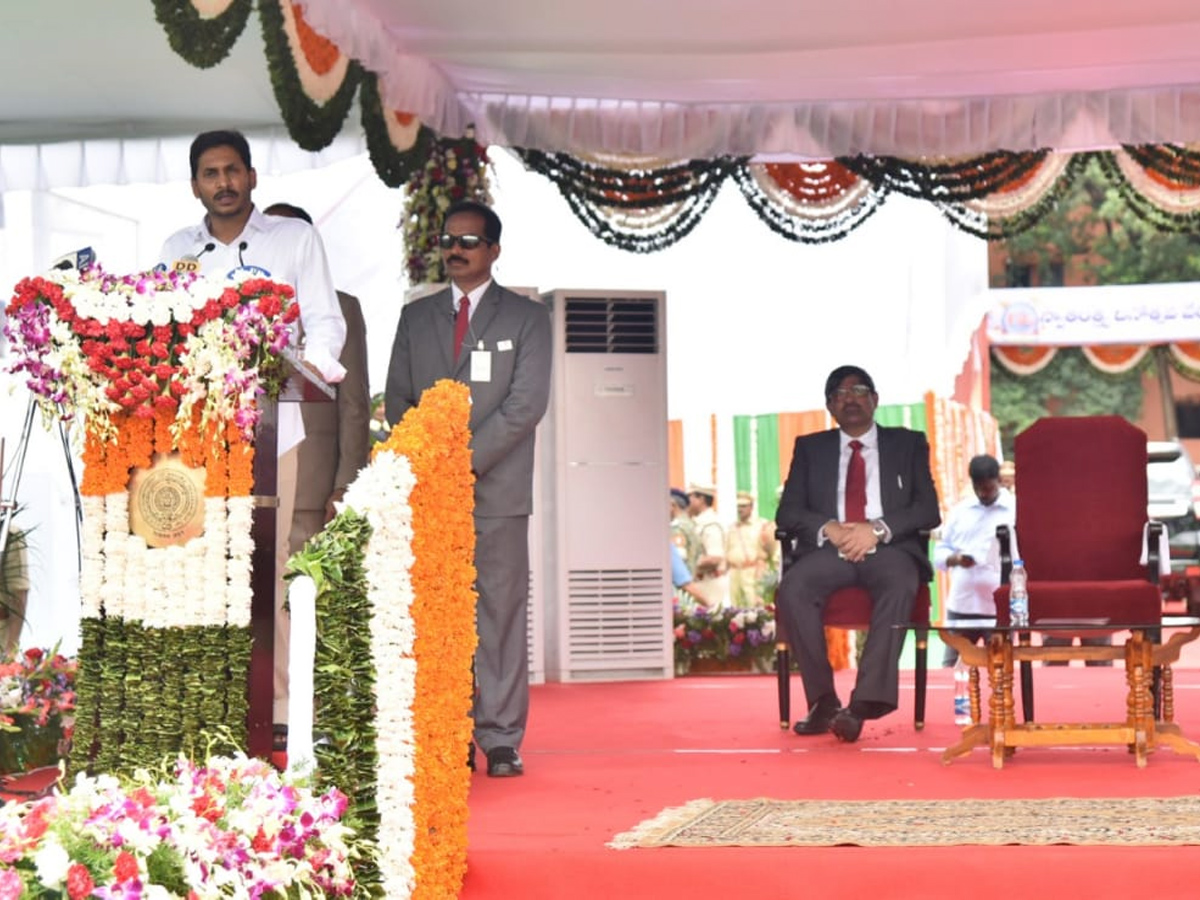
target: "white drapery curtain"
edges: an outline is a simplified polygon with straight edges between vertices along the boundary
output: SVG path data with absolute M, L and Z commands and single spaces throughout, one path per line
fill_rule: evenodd
M 1044 8 L 1032 21 L 1048 31 L 1018 35 L 1030 25 L 1028 8 L 988 9 L 994 21 L 980 33 L 977 10 L 944 4 L 872 9 L 878 21 L 855 27 L 856 45 L 812 10 L 748 3 L 741 15 L 774 20 L 777 34 L 730 21 L 720 38 L 706 32 L 704 9 L 679 9 L 660 45 L 617 40 L 652 10 L 618 0 L 584 17 L 567 39 L 536 3 L 513 0 L 494 21 L 463 23 L 451 8 L 398 11 L 386 0 L 302 0 L 308 23 L 380 77 L 380 92 L 387 108 L 413 113 L 442 136 L 459 136 L 472 123 L 480 143 L 572 153 L 637 153 L 672 159 L 704 158 L 724 155 L 819 159 L 858 154 L 914 158 L 970 156 L 996 150 L 1090 150 L 1126 144 L 1200 142 L 1200 90 L 1187 48 L 1200 29 L 1195 17 L 1138 21 L 1138 13 L 1111 3 L 1087 16 L 1069 16 L 1050 29 Z M 942 40 L 912 38 L 872 47 L 869 41 L 904 32 L 895 18 L 930 13 L 942 32 Z M 823 28 L 845 42 L 818 50 Z M 496 31 L 481 50 L 479 32 L 486 27 Z
M 168 138 L 94 139 L 42 144 L 0 145 L 0 192 L 11 190 L 46 190 L 102 184 L 164 183 L 190 180 L 189 151 L 192 136 Z M 329 147 L 315 154 L 299 149 L 282 127 L 268 132 L 247 131 L 254 152 L 253 163 L 260 176 L 267 174 L 278 175 L 318 168 L 362 154 L 366 149 L 365 141 L 359 129 L 347 128 Z

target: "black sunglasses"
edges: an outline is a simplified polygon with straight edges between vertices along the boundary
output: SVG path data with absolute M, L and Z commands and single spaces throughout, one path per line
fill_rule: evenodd
M 439 236 L 438 245 L 443 250 L 451 250 L 456 244 L 464 250 L 473 250 L 482 245 L 490 246 L 492 242 L 481 236 L 472 234 L 458 235 L 444 233 Z

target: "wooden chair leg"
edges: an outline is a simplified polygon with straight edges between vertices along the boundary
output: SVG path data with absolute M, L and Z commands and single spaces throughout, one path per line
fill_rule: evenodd
M 1032 662 L 1027 660 L 1019 662 L 1021 693 L 1022 713 L 1024 722 L 1031 724 L 1034 720 L 1033 677 Z M 1031 633 L 1026 631 L 1012 635 L 1013 645 L 1027 646 L 1031 644 Z
M 1034 722 L 1033 677 L 1032 665 L 1031 661 L 1025 660 L 1020 663 L 1021 696 L 1022 702 L 1022 710 L 1024 722 L 1029 723 Z
M 776 647 L 776 665 L 780 727 L 785 731 L 791 727 L 790 717 L 790 653 L 786 645 L 781 644 Z
M 915 669 L 914 728 L 919 731 L 923 729 L 925 722 L 928 658 L 928 631 L 922 628 L 915 631 L 916 648 L 915 661 Z
M 1162 666 L 1154 666 L 1152 670 L 1151 687 L 1153 718 L 1157 721 L 1163 720 L 1163 703 L 1162 692 L 1163 670 Z M 1162 634 L 1161 629 L 1152 629 L 1147 631 L 1147 638 L 1155 645 L 1162 643 Z

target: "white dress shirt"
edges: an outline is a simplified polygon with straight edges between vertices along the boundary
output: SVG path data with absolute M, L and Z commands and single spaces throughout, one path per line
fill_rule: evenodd
M 468 300 L 468 331 L 464 338 L 464 350 L 468 351 L 475 346 L 477 340 L 470 326 L 475 314 L 479 307 L 484 295 L 493 282 L 490 278 L 474 288 L 469 292 L 464 292 L 455 284 L 451 282 L 451 291 L 452 297 L 451 310 L 452 316 L 456 318 L 461 300 L 465 295 Z
M 212 235 L 205 222 L 183 228 L 167 239 L 160 253 L 160 262 L 170 267 L 175 261 L 188 257 L 198 260 L 201 273 L 208 277 L 219 278 L 231 275 L 239 268 L 249 266 L 264 270 L 271 279 L 288 284 L 294 288 L 304 335 L 303 359 L 317 368 L 326 382 L 335 383 L 342 380 L 346 370 L 337 362 L 345 340 L 346 328 L 333 285 L 322 241 L 315 228 L 302 220 L 288 217 L 263 215 L 255 206 L 242 232 L 230 244 L 223 243 Z M 278 453 L 282 453 L 299 443 L 304 435 L 298 403 L 282 403 L 279 410 Z M 299 344 L 293 332 L 293 346 Z
M 488 279 L 465 294 L 469 298 L 468 322 L 473 318 L 484 295 L 492 283 L 492 279 Z M 452 303 L 451 310 L 452 314 L 457 315 L 459 305 L 464 293 L 457 285 L 451 283 Z
M 1000 582 L 1000 566 L 996 529 L 1000 524 L 1015 525 L 1015 496 L 1006 489 L 1001 488 L 998 498 L 990 505 L 984 505 L 973 493 L 954 506 L 948 514 L 940 537 L 935 546 L 934 561 L 937 569 L 950 572 L 950 588 L 945 606 L 947 610 L 976 615 L 995 615 L 993 594 Z M 976 564 L 968 568 L 947 565 L 948 558 L 955 553 L 971 555 Z

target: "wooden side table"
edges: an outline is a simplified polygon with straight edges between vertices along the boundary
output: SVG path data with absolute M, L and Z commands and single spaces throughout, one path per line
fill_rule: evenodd
M 1138 767 L 1145 767 L 1148 754 L 1160 745 L 1200 760 L 1200 745 L 1184 736 L 1175 721 L 1171 665 L 1178 661 L 1182 647 L 1200 637 L 1200 617 L 1165 617 L 1159 624 L 1036 622 L 1026 629 L 999 628 L 991 621 L 971 621 L 972 630 L 991 630 L 986 646 L 978 646 L 961 635 L 964 625 L 937 626 L 940 637 L 958 651 L 970 669 L 969 692 L 972 724 L 964 728 L 960 741 L 943 752 L 944 765 L 980 746 L 991 747 L 993 766 L 1002 769 L 1005 758 L 1012 755 L 1018 747 L 1125 744 L 1133 751 Z M 1127 689 L 1125 721 L 1109 723 L 1016 723 L 1014 711 L 1014 661 L 1124 659 Z M 1123 645 L 1109 647 L 1031 646 L 1029 634 L 1042 631 L 1088 631 L 1130 631 L 1130 635 Z M 1151 687 L 1155 668 L 1161 668 L 1162 719 L 1156 722 Z M 983 716 L 979 670 L 988 671 L 990 689 L 986 720 Z M 1167 641 L 1160 639 L 1164 630 L 1174 630 Z

